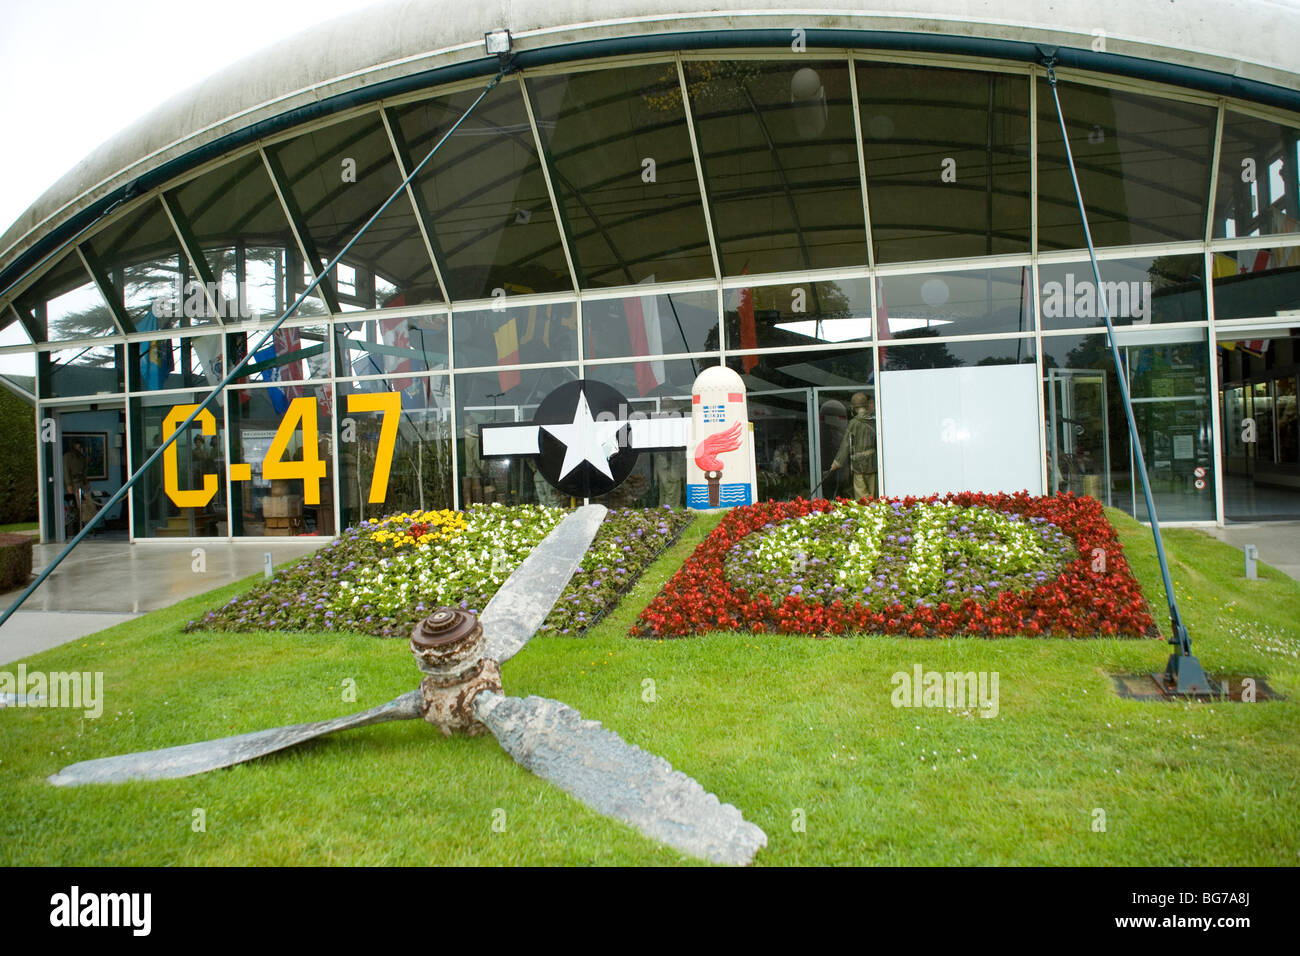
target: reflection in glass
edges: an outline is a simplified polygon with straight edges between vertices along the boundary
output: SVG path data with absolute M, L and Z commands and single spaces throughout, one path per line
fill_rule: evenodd
M 333 387 L 328 385 L 303 385 L 292 389 L 260 388 L 230 389 L 228 393 L 230 429 L 229 461 L 235 466 L 248 464 L 249 478 L 240 480 L 238 468 L 232 467 L 232 534 L 250 536 L 290 536 L 335 533 L 333 475 L 334 426 Z M 266 464 L 277 459 L 270 454 L 278 433 L 287 442 L 285 452 L 278 461 L 317 471 L 319 462 L 324 464 L 323 473 L 305 478 L 269 478 L 265 473 Z M 306 407 L 306 415 L 296 418 L 295 411 Z M 298 399 L 302 404 L 289 404 Z
M 533 503 L 551 506 L 569 505 L 569 499 L 554 489 L 540 474 L 532 457 L 482 459 L 479 429 L 483 424 L 531 422 L 537 408 L 549 393 L 564 383 L 578 379 L 577 367 L 552 368 L 456 375 L 456 444 L 460 481 L 459 507 L 464 508 L 474 503 Z
M 486 299 L 507 283 L 535 292 L 572 290 L 572 284 L 517 77 L 511 76 L 494 89 L 439 150 L 415 181 L 417 199 L 433 233 L 430 237 L 445 266 L 442 274 L 453 299 Z M 423 101 L 394 109 L 391 113 L 407 170 L 413 169 L 441 139 L 479 94 L 473 90 Z
M 198 420 L 186 428 L 174 444 L 176 491 L 205 493 L 206 486 L 211 485 L 214 492 L 202 504 L 178 505 L 166 491 L 166 456 L 147 469 L 133 489 L 134 536 L 143 538 L 223 536 L 227 534 L 226 493 L 227 472 L 223 423 L 224 395 L 208 406 L 216 432 L 205 436 Z M 172 414 L 176 406 L 197 404 L 206 397 L 206 390 L 186 394 L 130 399 L 132 460 L 137 468 L 162 445 L 166 420 L 171 416 L 173 429 L 189 412 Z
M 676 66 L 673 62 L 542 77 L 528 81 L 541 140 L 550 160 L 552 181 L 566 219 L 575 266 L 583 287 L 617 286 L 655 279 L 661 282 L 712 277 L 713 265 Z
M 40 376 L 41 398 L 101 395 L 122 392 L 124 388 L 122 369 L 123 345 L 107 345 L 70 348 L 37 353 Z
M 401 184 L 402 177 L 379 114 L 370 114 L 320 129 L 268 150 L 283 171 L 283 182 L 305 228 L 310 250 L 321 258 L 321 267 L 333 258 Z M 373 309 L 376 305 L 409 305 L 443 301 L 431 260 L 407 195 L 403 192 L 361 237 L 337 271 L 336 288 L 341 304 Z
M 866 279 L 839 280 L 728 290 L 724 296 L 728 347 L 743 349 L 774 347 L 798 349 L 809 345 L 871 340 L 871 302 L 870 281 Z
M 859 166 L 847 63 L 801 59 L 770 62 L 756 60 L 687 62 L 684 66 L 716 238 L 725 276 L 867 264 Z
M 1216 321 L 1233 319 L 1293 315 L 1300 309 L 1300 247 L 1280 247 L 1273 249 L 1254 249 L 1217 252 L 1212 255 L 1214 280 L 1213 285 Z
M 279 315 L 311 281 L 260 155 L 254 154 L 223 165 L 175 189 L 169 194 L 221 291 L 220 307 L 223 317 L 239 319 L 253 317 L 253 312 Z M 322 314 L 327 312 L 318 290 L 299 309 L 298 315 Z
M 717 326 L 717 296 L 713 291 L 704 292 L 672 293 L 603 300 L 587 300 L 583 302 L 584 344 L 587 358 L 627 357 L 713 350 L 718 347 Z
M 1224 448 L 1223 467 L 1225 518 L 1244 521 L 1300 518 L 1300 420 L 1297 416 L 1296 338 L 1289 334 L 1275 334 L 1271 337 L 1245 338 L 1259 333 L 1241 332 L 1218 338 L 1218 353 Z
M 268 342 L 255 352 L 250 362 L 242 368 L 234 382 L 238 384 L 253 382 L 274 382 L 285 383 L 272 390 L 292 398 L 300 394 L 296 386 L 290 384 L 308 379 L 328 377 L 330 359 L 325 342 L 324 327 L 286 327 L 276 331 Z M 232 365 L 242 360 L 250 348 L 256 348 L 265 334 L 265 330 L 252 331 L 227 334 L 227 347 L 230 361 Z
M 1060 99 L 1094 244 L 1101 246 L 1204 239 L 1216 114 L 1212 107 L 1096 87 L 1074 84 L 1060 86 Z M 1038 85 L 1039 193 L 1039 250 L 1086 247 L 1051 87 L 1042 79 Z
M 211 323 L 215 321 L 198 285 L 192 283 L 180 245 L 160 203 L 155 199 L 111 225 L 88 243 L 88 255 L 102 272 L 110 286 L 122 300 L 134 331 L 147 331 Z
M 19 297 L 14 307 L 32 319 L 36 328 L 44 333 L 43 340 L 61 341 L 117 334 L 119 330 L 108 306 L 74 251 L 69 253 L 39 281 Z
M 456 312 L 453 322 L 453 343 L 456 367 L 462 369 L 483 366 L 526 364 L 556 361 L 577 361 L 577 326 L 576 305 L 570 302 L 505 307 L 500 310 Z
M 157 391 L 165 389 L 212 387 L 219 383 L 222 376 L 221 335 L 202 336 L 152 340 L 127 344 L 127 350 L 131 358 L 128 364 L 130 387 L 133 391 Z
M 1033 331 L 1029 267 L 1011 267 L 965 271 L 882 277 L 880 328 L 881 341 L 923 332 L 938 335 L 987 334 Z
M 1197 255 L 1152 256 L 1099 262 L 1104 300 L 1098 292 L 1091 264 L 1088 260 L 1069 263 L 1044 263 L 1038 268 L 1041 287 L 1040 307 L 1044 329 L 1090 328 L 1106 327 L 1102 311 L 1103 301 L 1115 326 L 1204 321 L 1207 315 L 1203 274 L 1204 257 Z
M 405 373 L 448 368 L 447 318 L 445 314 L 409 315 L 335 323 L 334 329 L 339 376 L 397 375 L 398 391 L 408 388 L 411 380 L 400 376 Z
M 1216 191 L 1214 237 L 1227 238 L 1300 232 L 1300 151 L 1298 145 L 1300 129 L 1229 111 L 1225 113 Z
M 896 335 L 886 348 L 883 342 L 880 352 L 881 370 L 926 369 L 1030 363 L 1035 361 L 1034 339 L 1030 337 L 925 343 L 925 339 L 938 337 L 940 333 L 933 329 L 918 329 Z
M 1030 137 L 1028 81 L 1024 76 L 890 64 L 858 63 L 858 88 L 872 231 L 876 262 L 896 262 L 1026 252 L 1030 243 Z
M 841 468 L 831 468 L 845 443 L 855 411 L 852 397 L 860 393 L 874 403 L 874 382 L 871 348 L 856 347 L 821 352 L 728 356 L 728 365 L 743 376 L 747 389 L 750 417 L 754 424 L 760 500 L 788 500 L 797 496 L 854 496 L 854 474 L 851 464 L 841 462 Z

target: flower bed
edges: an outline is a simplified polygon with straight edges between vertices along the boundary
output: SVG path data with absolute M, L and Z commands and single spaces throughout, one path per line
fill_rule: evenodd
M 759 504 L 731 511 L 639 617 L 633 636 L 675 637 L 720 630 L 822 634 L 868 632 L 916 636 L 978 635 L 1137 636 L 1156 633 L 1146 602 L 1123 557 L 1122 548 L 1098 501 L 1090 498 L 964 493 L 940 497 L 879 500 L 863 502 L 817 500 Z
M 380 636 L 406 637 L 417 622 L 438 606 L 458 606 L 478 613 L 527 555 L 567 514 L 563 509 L 528 505 L 514 506 L 474 506 L 466 512 L 440 511 L 397 514 L 348 528 L 337 540 L 187 626 L 187 630 L 348 630 Z M 611 509 L 579 568 L 539 633 L 579 635 L 613 607 L 651 561 L 675 539 L 691 518 L 689 512 L 666 509 Z

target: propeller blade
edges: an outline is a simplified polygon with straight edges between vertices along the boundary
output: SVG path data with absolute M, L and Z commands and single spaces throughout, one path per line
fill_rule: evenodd
M 722 803 L 697 782 L 676 770 L 665 760 L 624 742 L 620 737 L 559 701 L 533 696 L 521 699 L 484 691 L 475 698 L 475 712 L 513 759 L 531 772 L 556 785 L 601 814 L 629 824 L 647 836 L 687 854 L 718 863 L 741 865 L 750 863 L 757 851 L 768 844 L 764 831 L 745 820 L 738 808 Z
M 102 758 L 76 763 L 47 778 L 49 783 L 58 786 L 75 786 L 93 783 L 118 783 L 133 780 L 153 780 L 185 777 L 249 761 L 327 734 L 388 721 L 422 717 L 423 703 L 421 692 L 417 689 L 389 702 L 355 714 L 329 720 L 283 727 L 152 751 Z
M 603 505 L 586 505 L 575 510 L 550 532 L 511 575 L 489 603 L 479 619 L 486 638 L 484 656 L 504 663 L 521 650 L 542 625 L 580 564 L 607 512 Z

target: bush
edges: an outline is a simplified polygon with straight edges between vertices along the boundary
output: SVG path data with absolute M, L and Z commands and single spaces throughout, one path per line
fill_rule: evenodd
M 36 440 L 34 414 L 31 406 L 0 385 L 0 525 L 37 521 Z
M 27 584 L 32 574 L 33 552 L 33 538 L 27 534 L 5 533 L 0 535 L 0 592 L 12 590 Z

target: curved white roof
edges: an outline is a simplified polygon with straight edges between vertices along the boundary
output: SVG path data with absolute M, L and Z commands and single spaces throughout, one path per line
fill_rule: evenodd
M 482 34 L 498 27 L 511 29 L 517 52 L 577 42 L 698 31 L 777 28 L 842 29 L 931 34 L 1039 43 L 1088 50 L 1103 30 L 1106 53 L 1201 69 L 1291 89 L 1300 88 L 1294 39 L 1300 35 L 1300 0 L 1095 0 L 1077 5 L 1055 0 L 876 0 L 870 13 L 857 8 L 862 0 L 818 0 L 804 8 L 789 10 L 788 0 L 730 0 L 722 10 L 704 10 L 688 0 L 479 0 L 475 3 L 449 3 L 445 0 L 384 0 L 378 4 L 309 29 L 179 94 L 96 150 L 48 190 L 0 238 L 0 266 L 10 262 L 46 232 L 109 193 L 165 163 L 217 139 L 293 109 L 380 82 L 484 57 Z

